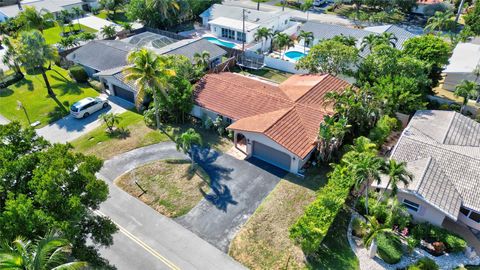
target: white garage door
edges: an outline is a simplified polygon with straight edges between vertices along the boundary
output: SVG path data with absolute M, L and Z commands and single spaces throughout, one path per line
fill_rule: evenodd
M 290 169 L 290 156 L 280 151 L 263 144 L 256 141 L 253 141 L 253 156 L 264 161 L 274 165 L 285 170 L 289 171 Z

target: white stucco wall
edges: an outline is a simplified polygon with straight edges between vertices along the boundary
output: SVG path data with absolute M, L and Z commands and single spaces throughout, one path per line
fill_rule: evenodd
M 202 120 L 208 117 L 209 117 L 213 120 L 215 120 L 219 114 L 204 108 L 197 105 L 194 105 L 192 110 L 190 114 L 197 118 L 202 119 Z
M 306 70 L 299 70 L 295 69 L 295 67 L 296 63 L 286 60 L 286 56 L 284 60 L 276 58 L 274 58 L 269 56 L 265 56 L 265 60 L 264 62 L 267 67 L 269 67 L 283 71 L 291 73 L 300 74 L 305 74 L 309 72 Z
M 446 216 L 445 214 L 434 207 L 430 205 L 413 194 L 400 191 L 397 195 L 399 201 L 403 203 L 403 199 L 406 199 L 420 205 L 418 212 L 415 212 L 409 209 L 408 208 L 408 212 L 413 216 L 414 220 L 421 222 L 429 222 L 437 226 L 441 226 Z
M 456 86 L 461 83 L 462 79 L 463 80 L 475 81 L 476 77 L 473 73 L 446 73 L 446 76 L 444 81 L 443 88 L 450 91 L 454 91 Z

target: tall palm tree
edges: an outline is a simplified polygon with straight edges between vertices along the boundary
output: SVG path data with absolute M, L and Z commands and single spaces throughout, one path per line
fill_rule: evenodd
M 78 26 L 80 32 L 81 30 L 81 25 L 79 20 L 80 18 L 83 14 L 83 10 L 79 7 L 73 7 L 72 10 L 75 15 L 77 19 L 77 22 Z
M 332 38 L 332 40 L 334 40 L 338 41 L 347 46 L 353 47 L 356 46 L 357 40 L 355 37 L 351 36 L 346 36 L 342 34 L 341 34 Z
M 155 115 L 157 128 L 158 128 L 169 137 L 171 137 L 163 128 L 161 125 L 158 110 L 159 103 L 158 100 L 158 95 L 167 96 L 167 88 L 169 79 L 173 76 L 175 76 L 175 71 L 167 68 L 167 57 L 159 56 L 143 47 L 142 49 L 130 52 L 127 57 L 127 60 L 130 65 L 126 67 L 123 71 L 125 74 L 126 81 L 133 81 L 137 88 L 137 95 L 136 104 L 140 105 L 147 91 L 152 91 L 154 102 Z
M 284 59 L 284 54 L 287 49 L 294 46 L 294 43 L 290 36 L 284 33 L 277 33 L 274 37 L 273 43 L 281 50 L 282 59 Z
M 20 60 L 23 66 L 28 70 L 36 70 L 40 71 L 45 82 L 48 93 L 50 96 L 54 97 L 55 95 L 52 89 L 46 74 L 46 70 L 45 65 L 55 60 L 58 56 L 57 50 L 51 45 L 47 44 L 43 36 L 38 30 L 33 30 L 28 32 L 22 32 L 20 38 Z
M 371 51 L 374 46 L 378 45 L 379 39 L 378 35 L 374 34 L 369 34 L 362 39 L 360 50 L 363 51 L 368 47 L 369 50 Z
M 363 241 L 365 247 L 369 249 L 370 249 L 377 245 L 374 244 L 378 235 L 381 233 L 387 233 L 392 231 L 392 229 L 378 222 L 378 220 L 373 216 L 367 216 L 367 234 L 364 236 Z M 371 252 L 374 254 L 377 252 Z
M 391 159 L 383 164 L 382 172 L 388 175 L 388 181 L 386 186 L 384 190 L 380 196 L 379 195 L 378 201 L 380 201 L 383 197 L 384 192 L 391 186 L 391 191 L 390 196 L 395 196 L 398 191 L 398 183 L 403 183 L 406 187 L 412 180 L 412 174 L 407 171 L 405 162 L 398 163 L 395 159 Z
M 306 50 L 306 47 L 311 45 L 310 43 L 313 41 L 314 37 L 313 33 L 307 31 L 301 30 L 297 38 L 299 39 L 297 40 L 303 40 L 304 42 L 304 54 Z
M 57 236 L 53 233 L 49 233 L 45 237 L 41 238 L 35 242 L 29 241 L 19 237 L 10 244 L 3 244 L 0 250 L 0 269 L 19 270 L 43 270 L 47 269 L 58 270 L 73 270 L 86 268 L 89 264 L 80 261 L 68 262 L 68 257 L 71 252 L 71 245 L 68 241 Z
M 43 33 L 44 28 L 45 30 L 46 21 L 40 11 L 37 11 L 35 7 L 26 6 L 23 11 L 19 13 L 18 18 L 24 25 L 28 31 L 29 30 L 36 29 Z
M 469 99 L 473 99 L 479 95 L 480 87 L 477 83 L 473 81 L 463 80 L 460 84 L 456 86 L 454 93 L 455 96 L 464 98 L 463 99 L 461 111 L 462 114 L 467 104 Z
M 195 65 L 203 69 L 204 70 L 207 68 L 210 62 L 210 54 L 208 51 L 204 51 L 200 53 L 197 53 L 199 52 L 194 53 L 194 59 Z
M 265 43 L 269 40 L 268 39 L 272 38 L 274 34 L 273 35 L 273 31 L 269 28 L 265 27 L 260 27 L 254 35 L 254 39 L 257 41 L 262 41 L 262 51 L 263 53 Z
M 2 59 L 2 62 L 7 66 L 14 70 L 18 74 L 23 77 L 24 76 L 22 71 L 20 67 L 21 63 L 21 56 L 19 52 L 20 45 L 18 41 L 14 39 L 10 38 L 6 38 L 3 40 L 3 44 L 6 48 L 5 52 Z
M 201 145 L 202 143 L 202 139 L 200 134 L 196 132 L 193 128 L 189 128 L 187 131 L 176 137 L 175 141 L 177 150 L 181 150 L 184 154 L 189 154 L 191 158 L 192 165 L 194 164 L 194 160 L 192 155 L 191 154 L 191 150 L 194 145 Z
M 450 11 L 443 12 L 439 11 L 436 11 L 435 14 L 428 19 L 424 29 L 426 32 L 443 31 L 448 31 L 448 32 L 452 31 L 455 24 L 455 22 L 451 19 L 453 15 Z

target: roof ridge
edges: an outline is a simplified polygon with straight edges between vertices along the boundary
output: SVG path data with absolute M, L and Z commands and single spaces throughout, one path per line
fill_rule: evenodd
M 441 143 L 444 144 L 445 144 L 445 142 L 449 133 L 454 119 L 455 119 L 456 115 L 456 113 L 454 113 L 450 120 L 448 125 L 447 130 L 444 135 Z
M 327 77 L 331 76 L 330 74 L 326 73 L 325 73 L 320 76 L 322 76 L 320 80 L 306 91 L 304 93 L 294 100 L 291 100 L 296 103 L 304 96 L 311 91 L 315 87 L 325 80 Z M 284 92 L 286 94 L 283 90 L 279 87 L 283 93 Z M 290 100 L 290 97 L 289 98 Z
M 417 193 L 420 188 L 422 184 L 428 169 L 428 168 L 430 165 L 433 158 L 431 156 L 427 157 L 428 161 L 428 162 L 423 171 L 421 177 L 420 182 L 417 186 L 416 191 Z M 420 160 L 419 158 L 418 160 Z

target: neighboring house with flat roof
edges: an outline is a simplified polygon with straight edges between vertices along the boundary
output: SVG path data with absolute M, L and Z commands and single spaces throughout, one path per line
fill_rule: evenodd
M 52 13 L 56 16 L 60 12 L 63 10 L 70 10 L 75 7 L 79 7 L 85 10 L 89 10 L 90 7 L 98 5 L 96 0 L 23 0 L 18 4 L 14 4 L 0 7 L 0 23 L 10 18 L 17 16 L 26 6 L 35 7 L 37 11 L 44 10 Z
M 413 174 L 413 181 L 407 186 L 399 185 L 398 200 L 404 204 L 415 220 L 429 222 L 440 227 L 448 219 L 452 221 L 466 225 L 475 230 L 480 231 L 480 123 L 453 111 L 427 110 L 423 111 L 417 111 L 402 134 L 392 153 L 390 158 L 400 162 L 406 162 L 408 171 Z M 375 182 L 372 186 L 384 189 L 388 180 L 385 176 L 378 186 Z
M 209 117 L 214 120 L 217 116 L 221 116 L 227 123 L 231 123 L 227 129 L 234 131 L 234 139 L 235 145 L 239 144 L 246 146 L 244 150 L 247 157 L 254 157 L 296 174 L 302 173 L 302 169 L 315 149 L 320 124 L 325 116 L 333 113 L 332 107 L 326 105 L 324 101 L 325 94 L 332 91 L 343 91 L 350 84 L 329 74 L 317 75 L 293 75 L 281 84 L 274 83 L 234 73 L 221 73 L 217 74 L 208 74 L 198 82 L 195 92 L 195 104 L 191 115 L 204 120 Z
M 272 32 L 284 30 L 291 26 L 290 20 L 291 16 L 290 12 L 275 11 L 271 12 L 260 11 L 233 6 L 217 4 L 216 3 L 199 15 L 202 19 L 202 24 L 210 29 L 211 33 L 220 38 L 232 40 L 239 42 L 245 41 L 246 45 L 254 41 L 254 36 L 258 28 L 264 27 L 272 29 Z M 245 11 L 245 35 L 243 31 L 243 10 Z
M 449 60 L 449 63 L 444 71 L 445 77 L 443 88 L 450 91 L 454 91 L 456 86 L 461 83 L 462 80 L 468 80 L 472 81 L 479 80 L 478 76 L 480 75 L 480 44 L 468 43 L 459 43 L 455 48 L 452 55 Z M 479 74 L 475 74 L 478 72 Z
M 160 55 L 183 55 L 190 59 L 193 63 L 195 53 L 209 52 L 210 56 L 210 67 L 214 66 L 220 63 L 222 58 L 227 52 L 218 46 L 204 39 L 185 39 L 179 41 L 156 34 L 145 32 L 124 40 L 116 40 L 109 45 L 114 44 L 114 47 L 110 48 L 104 44 L 100 47 L 105 50 L 104 54 L 100 53 L 91 53 L 93 47 L 98 47 L 97 43 L 89 46 L 92 42 L 84 46 L 69 54 L 66 58 L 84 66 L 88 70 L 97 70 L 91 75 L 103 83 L 105 88 L 109 94 L 117 96 L 134 103 L 136 98 L 137 90 L 133 82 L 126 82 L 122 71 L 127 64 L 126 57 L 130 51 L 139 48 L 147 48 Z
M 312 32 L 314 36 L 314 39 L 312 45 L 319 43 L 323 40 L 330 39 L 336 36 L 343 35 L 349 37 L 354 37 L 356 40 L 356 47 L 360 49 L 363 38 L 372 34 L 379 35 L 385 32 L 392 33 L 397 37 L 397 41 L 395 43 L 396 48 L 402 49 L 405 41 L 416 36 L 416 35 L 404 29 L 394 25 L 384 25 L 371 27 L 367 27 L 363 29 L 354 28 L 338 25 L 309 21 L 300 26 L 298 33 L 301 31 Z M 367 47 L 366 49 L 359 52 L 360 56 L 364 57 L 371 53 Z M 303 45 L 305 41 L 301 40 L 299 44 Z

